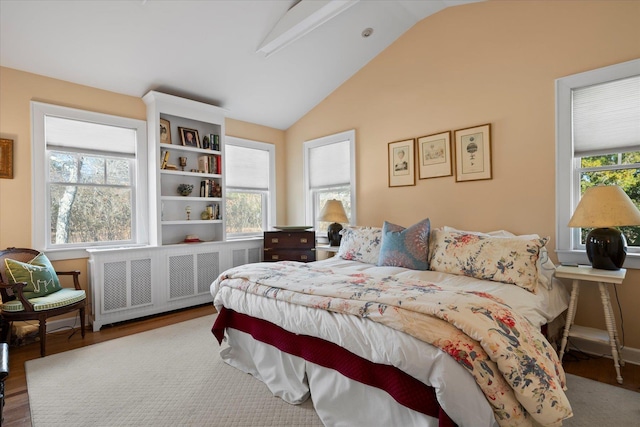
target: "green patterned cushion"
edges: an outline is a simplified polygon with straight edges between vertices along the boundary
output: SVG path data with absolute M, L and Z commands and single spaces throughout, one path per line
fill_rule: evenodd
M 63 288 L 58 291 L 46 296 L 32 298 L 28 300 L 34 305 L 34 311 L 40 311 L 69 305 L 85 299 L 86 295 L 84 290 L 77 290 L 69 288 Z M 22 302 L 18 300 L 13 300 L 0 306 L 3 311 L 10 312 L 16 312 L 23 311 L 24 309 Z
M 10 284 L 25 282 L 27 283 L 23 290 L 24 296 L 28 299 L 44 296 L 57 291 L 62 288 L 56 273 L 51 263 L 43 252 L 27 263 L 21 262 L 10 259 L 5 259 L 6 273 Z

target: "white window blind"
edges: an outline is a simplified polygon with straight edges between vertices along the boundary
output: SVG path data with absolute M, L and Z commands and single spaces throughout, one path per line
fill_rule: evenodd
M 633 76 L 627 78 L 590 86 L 573 89 L 572 94 L 574 156 L 580 157 L 626 151 L 635 151 L 640 150 L 640 76 Z
M 233 188 L 253 189 L 266 191 L 269 190 L 270 172 L 270 160 L 268 151 L 227 144 L 225 148 L 226 165 L 234 165 L 226 168 L 226 186 Z
M 350 182 L 351 170 L 350 147 L 350 142 L 348 140 L 315 147 L 310 149 L 309 154 L 309 178 L 310 188 L 313 189 L 339 185 L 348 185 Z
M 100 152 L 105 151 L 112 153 L 130 154 L 134 155 L 136 151 L 136 129 L 125 128 L 51 116 L 45 116 L 46 144 L 49 149 L 81 150 L 86 153 L 88 150 Z

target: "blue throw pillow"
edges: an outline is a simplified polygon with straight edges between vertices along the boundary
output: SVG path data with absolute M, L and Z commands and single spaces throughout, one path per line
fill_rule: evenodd
M 384 221 L 382 232 L 382 240 L 378 265 L 381 266 L 395 266 L 418 270 L 429 270 L 429 265 L 428 260 L 430 225 L 430 220 L 427 218 L 407 228 Z

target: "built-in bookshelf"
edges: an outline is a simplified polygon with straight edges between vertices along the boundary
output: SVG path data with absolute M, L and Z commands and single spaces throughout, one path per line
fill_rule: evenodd
M 151 91 L 143 97 L 147 110 L 150 168 L 149 192 L 151 200 L 150 237 L 151 245 L 168 245 L 188 242 L 194 238 L 204 242 L 225 241 L 224 201 L 225 203 L 223 162 L 224 156 L 224 122 L 226 111 L 219 107 L 158 92 Z M 191 188 L 191 193 L 184 192 L 184 187 Z

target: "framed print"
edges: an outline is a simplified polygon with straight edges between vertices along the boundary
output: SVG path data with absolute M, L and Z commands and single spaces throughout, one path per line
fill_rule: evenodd
M 0 139 L 0 178 L 13 179 L 13 140 L 7 139 Z
M 451 143 L 451 132 L 448 131 L 437 134 L 429 135 L 417 138 L 418 154 L 418 173 L 419 179 L 423 179 L 448 176 L 452 176 Z
M 166 144 L 171 144 L 171 136 L 170 123 L 168 120 L 164 119 L 160 119 L 160 142 Z
M 181 138 L 182 145 L 185 146 L 200 148 L 199 137 L 198 131 L 194 129 L 190 129 L 181 127 L 179 127 Z
M 406 186 L 410 186 L 415 185 L 415 181 L 414 138 L 402 141 L 392 142 L 388 144 L 389 174 L 389 187 Z
M 456 182 L 466 181 L 492 179 L 491 146 L 491 139 L 490 124 L 486 124 L 469 128 L 457 130 L 455 132 Z

